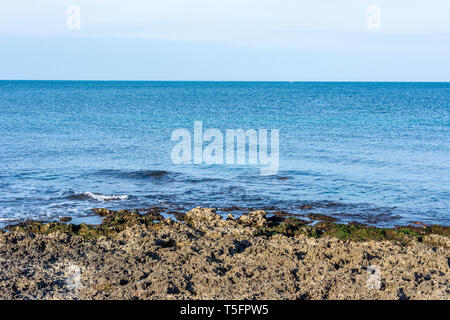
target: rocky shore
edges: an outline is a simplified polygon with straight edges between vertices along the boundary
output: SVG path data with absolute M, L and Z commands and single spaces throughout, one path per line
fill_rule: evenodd
M 263 211 L 254 211 L 236 218 L 230 215 L 225 220 L 212 209 L 199 208 L 177 215 L 177 221 L 163 218 L 156 209 L 111 211 L 106 209 L 95 209 L 96 213 L 104 217 L 102 224 L 95 226 L 65 222 L 40 222 L 32 221 L 10 226 L 0 234 L 0 298 L 5 299 L 445 299 L 450 300 L 450 227 L 438 226 L 413 226 L 385 229 L 356 224 L 342 225 L 318 216 L 319 222 L 313 225 L 309 221 L 280 214 L 267 214 Z

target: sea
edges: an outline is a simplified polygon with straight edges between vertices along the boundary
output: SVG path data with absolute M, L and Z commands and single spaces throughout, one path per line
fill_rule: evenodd
M 186 211 L 198 206 L 219 208 L 219 213 L 228 214 L 231 209 L 238 215 L 244 210 L 265 208 L 268 212 L 279 211 L 296 214 L 318 213 L 334 217 L 343 223 L 356 222 L 386 227 L 416 223 L 450 225 L 450 83 L 328 82 L 214 82 L 126 81 L 0 81 L 0 227 L 30 219 L 49 221 L 70 216 L 74 222 L 99 223 L 101 219 L 92 212 L 91 208 L 127 209 L 159 206 L 164 209 L 163 215 L 171 217 L 173 211 Z M 194 121 L 202 121 L 203 130 L 216 129 L 224 133 L 229 129 L 279 130 L 279 169 L 274 175 L 262 175 L 258 164 L 238 164 L 174 163 L 171 155 L 176 142 L 171 139 L 174 129 L 185 129 L 194 134 Z

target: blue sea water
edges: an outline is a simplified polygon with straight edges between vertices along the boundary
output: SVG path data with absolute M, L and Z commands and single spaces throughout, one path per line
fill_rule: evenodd
M 345 222 L 352 221 L 390 226 L 418 221 L 450 225 L 450 83 L 376 83 L 266 82 L 142 82 L 0 81 L 0 226 L 25 219 L 56 219 L 62 216 L 71 216 L 76 221 L 96 221 L 89 209 L 94 207 L 123 208 L 147 207 L 158 204 L 188 209 L 199 205 L 218 207 L 239 206 L 257 208 L 272 206 L 291 212 L 305 212 L 297 207 L 308 205 L 313 207 L 306 212 L 327 213 Z M 204 129 L 280 129 L 280 169 L 275 176 L 261 176 L 258 167 L 230 165 L 174 165 L 169 157 L 175 143 L 170 140 L 172 131 L 177 128 L 193 129 L 193 121 L 202 121 Z

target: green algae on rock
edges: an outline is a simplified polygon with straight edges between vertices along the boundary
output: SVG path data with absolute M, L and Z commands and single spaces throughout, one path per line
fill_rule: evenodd
M 408 226 L 393 228 L 380 228 L 357 223 L 344 224 L 340 224 L 332 222 L 320 222 L 313 226 L 305 225 L 305 221 L 292 217 L 283 220 L 280 224 L 270 227 L 259 228 L 258 235 L 269 236 L 280 234 L 287 236 L 295 236 L 300 234 L 312 237 L 334 237 L 342 240 L 363 241 L 377 240 L 378 241 L 389 240 L 398 241 L 403 243 L 407 243 L 413 240 L 420 242 L 429 240 L 426 236 L 436 235 L 441 236 L 450 237 L 450 227 L 446 226 L 439 226 L 435 225 L 422 227 Z
M 88 239 L 93 238 L 97 238 L 101 236 L 111 236 L 132 226 L 139 225 L 153 226 L 158 221 L 164 219 L 161 215 L 156 213 L 142 214 L 138 211 L 134 210 L 122 210 L 116 211 L 104 209 L 94 209 L 100 216 L 105 217 L 100 225 L 89 225 L 85 223 L 77 224 L 72 224 L 60 222 L 27 221 L 14 225 L 10 225 L 5 228 L 9 231 L 15 231 L 29 233 L 37 233 L 48 234 L 58 232 L 70 235 L 78 235 Z
M 219 225 L 231 221 L 245 228 L 256 228 L 255 236 L 271 237 L 278 234 L 290 237 L 301 235 L 315 238 L 324 237 L 333 237 L 341 240 L 362 241 L 378 240 L 376 241 L 391 240 L 407 243 L 413 240 L 420 242 L 429 240 L 427 236 L 434 235 L 450 237 L 450 227 L 437 225 L 425 226 L 401 226 L 394 228 L 381 228 L 358 223 L 341 224 L 335 223 L 335 219 L 321 214 L 308 214 L 308 218 L 321 220 L 313 226 L 308 225 L 311 221 L 301 219 L 293 216 L 275 215 L 268 217 L 266 211 L 258 210 L 243 214 L 238 219 L 224 219 L 217 213 L 215 208 L 204 208 L 198 207 L 178 216 L 180 223 L 196 224 L 200 222 L 204 224 Z M 28 221 L 6 227 L 10 231 L 26 232 L 47 234 L 57 232 L 82 236 L 87 239 L 113 235 L 135 225 L 155 226 L 157 222 L 163 220 L 163 216 L 159 213 L 163 209 L 157 208 L 113 211 L 101 207 L 91 210 L 103 218 L 101 225 L 74 224 L 59 222 Z

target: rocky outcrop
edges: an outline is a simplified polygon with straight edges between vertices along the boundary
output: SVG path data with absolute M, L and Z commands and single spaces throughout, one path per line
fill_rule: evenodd
M 448 227 L 432 226 L 382 229 L 359 225 L 340 225 L 325 221 L 311 227 L 303 220 L 293 218 L 271 218 L 262 211 L 256 211 L 235 219 L 222 219 L 214 210 L 198 207 L 183 215 L 183 221 L 174 221 L 153 213 L 141 213 L 131 210 L 112 211 L 100 210 L 105 220 L 98 226 L 64 224 L 60 222 L 31 222 L 9 227 L 9 232 L 0 233 L 0 298 L 9 299 L 269 299 L 450 299 L 449 261 L 450 257 Z
M 263 227 L 267 226 L 267 220 L 265 217 L 266 213 L 262 210 L 258 210 L 258 211 L 251 212 L 245 215 L 240 216 L 237 220 L 238 222 L 239 223 L 245 226 L 251 226 L 260 228 Z

